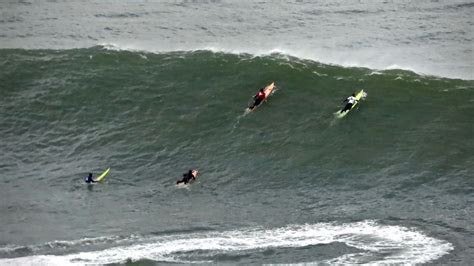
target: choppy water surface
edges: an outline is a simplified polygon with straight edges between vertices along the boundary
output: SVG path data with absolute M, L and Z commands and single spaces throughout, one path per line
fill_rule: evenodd
M 472 78 L 472 4 L 463 2 L 422 2 L 416 5 L 403 2 L 345 4 L 341 2 L 226 2 L 136 2 L 125 4 L 95 2 L 3 2 L 0 41 L 0 208 L 0 265 L 14 265 L 208 263 L 255 264 L 288 263 L 418 263 L 465 264 L 472 261 L 474 144 L 473 140 L 474 86 Z M 245 116 L 244 110 L 253 93 L 274 80 L 278 90 L 257 110 Z M 333 113 L 342 107 L 342 100 L 358 89 L 365 89 L 369 96 L 343 119 L 336 119 Z M 194 167 L 201 171 L 197 182 L 185 189 L 173 185 L 187 169 Z M 104 184 L 84 185 L 81 178 L 89 172 L 98 174 L 108 167 L 112 169 Z

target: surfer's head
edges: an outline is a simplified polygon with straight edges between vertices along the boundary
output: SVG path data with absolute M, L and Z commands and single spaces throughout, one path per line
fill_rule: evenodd
M 264 92 L 264 88 L 262 88 L 261 87 L 260 92 Z
M 89 173 L 89 177 L 92 177 L 92 173 Z
M 355 93 L 352 93 L 352 96 L 355 97 Z

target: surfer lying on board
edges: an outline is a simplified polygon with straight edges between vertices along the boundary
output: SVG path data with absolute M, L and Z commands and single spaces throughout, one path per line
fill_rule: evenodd
M 176 182 L 176 184 L 184 183 L 185 184 L 189 183 L 196 180 L 198 174 L 198 170 L 194 169 L 188 171 L 188 173 L 183 174 L 183 179 Z
M 264 100 L 266 96 L 264 90 L 264 88 L 262 88 L 254 97 L 254 101 L 253 105 L 249 106 L 250 111 L 251 110 L 257 106 Z
M 346 111 L 351 109 L 354 104 L 357 100 L 355 97 L 355 93 L 353 93 L 353 94 L 343 101 L 343 102 L 347 102 L 346 106 L 339 112 L 342 113 Z
M 87 183 L 95 183 L 98 181 L 94 181 L 92 178 L 92 173 L 89 173 L 87 177 L 84 177 L 84 181 Z

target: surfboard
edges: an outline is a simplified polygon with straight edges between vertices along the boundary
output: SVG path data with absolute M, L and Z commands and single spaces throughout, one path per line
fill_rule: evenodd
M 183 183 L 175 184 L 175 187 L 178 188 L 189 188 L 189 186 L 190 186 L 192 182 L 190 182 L 186 183 L 187 184 Z
M 366 94 L 362 89 L 361 91 L 357 93 L 355 97 L 357 101 L 352 105 L 351 109 L 345 111 L 341 113 L 342 109 L 336 112 L 335 115 L 339 118 L 341 118 L 347 115 L 358 103 L 361 99 L 363 96 L 364 98 Z
M 252 109 L 251 110 L 248 106 L 246 110 L 248 112 L 250 112 L 254 110 L 259 107 L 259 106 L 263 104 L 263 102 L 267 100 L 270 95 L 271 95 L 275 88 L 275 85 L 273 81 L 272 83 L 265 87 L 264 91 L 265 95 L 265 97 L 260 104 L 256 106 Z
M 109 168 L 105 170 L 100 176 L 95 179 L 96 182 L 98 182 L 102 181 L 109 172 L 110 170 L 110 168 Z

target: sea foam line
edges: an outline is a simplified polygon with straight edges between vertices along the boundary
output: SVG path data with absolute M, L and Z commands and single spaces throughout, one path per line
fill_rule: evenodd
M 353 223 L 342 224 L 330 223 L 322 223 L 299 225 L 293 225 L 277 228 L 251 228 L 220 232 L 203 232 L 187 234 L 176 234 L 150 237 L 141 243 L 115 247 L 101 250 L 63 255 L 39 255 L 6 259 L 0 260 L 1 265 L 68 265 L 122 263 L 128 260 L 135 261 L 146 259 L 157 261 L 193 263 L 194 262 L 202 262 L 202 257 L 193 258 L 193 252 L 208 253 L 209 262 L 212 262 L 213 255 L 231 254 L 274 248 L 294 248 L 334 243 L 342 243 L 358 249 L 357 253 L 345 254 L 341 256 L 324 262 L 333 263 L 368 263 L 393 263 L 398 264 L 415 263 L 425 263 L 437 259 L 451 251 L 454 247 L 449 242 L 429 237 L 414 229 L 400 226 L 386 225 L 381 225 L 374 221 L 364 221 Z
M 379 60 L 374 60 L 370 54 L 352 55 L 350 51 L 334 51 L 316 50 L 312 51 L 298 50 L 290 48 L 277 47 L 269 48 L 252 48 L 248 49 L 242 48 L 234 48 L 205 45 L 193 48 L 185 47 L 176 47 L 162 48 L 148 47 L 144 45 L 109 43 L 99 43 L 98 45 L 108 50 L 119 51 L 125 51 L 149 53 L 154 53 L 159 54 L 173 52 L 184 52 L 207 51 L 215 53 L 223 53 L 239 55 L 249 55 L 255 57 L 277 55 L 288 59 L 292 57 L 304 60 L 309 60 L 325 64 L 344 67 L 367 68 L 377 71 L 392 70 L 403 70 L 413 72 L 422 76 L 436 76 L 450 78 L 472 80 L 472 75 L 454 75 L 443 71 L 426 69 L 414 66 L 403 62 L 395 63 L 397 58 L 393 58 L 386 62 Z

